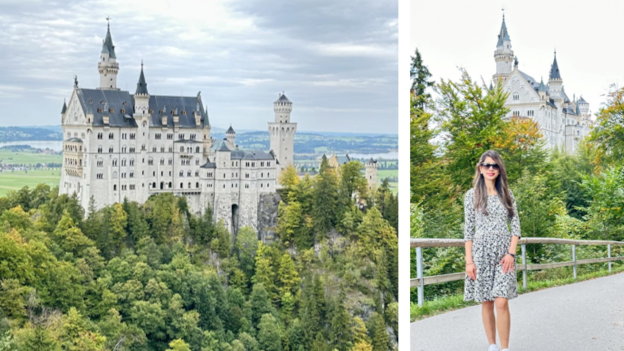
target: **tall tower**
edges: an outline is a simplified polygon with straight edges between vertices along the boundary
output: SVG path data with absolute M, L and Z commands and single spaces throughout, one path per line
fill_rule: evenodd
M 116 57 L 110 31 L 110 22 L 107 25 L 107 32 L 105 40 L 104 40 L 99 62 L 98 63 L 98 70 L 100 74 L 100 89 L 117 89 L 116 85 L 117 75 L 119 69 L 119 65 L 116 61 Z
M 143 63 L 141 63 L 141 70 L 139 79 L 137 83 L 137 86 L 134 97 L 135 103 L 135 115 L 144 115 L 148 113 L 149 107 L 149 95 L 143 69 Z
M 235 141 L 236 133 L 232 127 L 231 124 L 230 126 L 226 132 L 226 141 L 227 145 L 230 150 L 235 150 L 236 148 L 236 143 Z
M 500 32 L 498 36 L 497 46 L 494 55 L 496 66 L 496 72 L 493 77 L 493 81 L 497 82 L 500 80 L 504 81 L 508 77 L 512 70 L 512 66 L 514 59 L 514 54 L 511 48 L 511 41 L 506 26 L 504 14 L 503 15 Z
M 294 164 L 294 136 L 296 131 L 297 123 L 290 123 L 290 116 L 292 109 L 292 102 L 286 97 L 284 93 L 280 93 L 278 98 L 274 103 L 275 122 L 268 122 L 268 124 L 270 139 L 270 149 L 274 152 L 279 163 L 279 168 L 280 172 L 286 168 Z
M 559 69 L 556 57 L 556 50 L 554 53 L 554 59 L 552 64 L 549 76 L 548 87 L 549 85 L 549 90 L 554 97 L 563 100 L 562 87 L 562 80 Z
M 372 190 L 378 186 L 378 166 L 377 161 L 371 158 L 371 159 L 366 162 L 365 167 L 365 175 L 368 185 L 368 190 Z

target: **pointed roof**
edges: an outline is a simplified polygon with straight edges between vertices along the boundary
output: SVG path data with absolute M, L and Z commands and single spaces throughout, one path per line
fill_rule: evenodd
M 510 37 L 507 30 L 505 21 L 505 17 L 503 13 L 501 28 L 498 37 L 497 47 L 499 47 L 503 46 L 504 41 L 510 41 Z
M 538 87 L 538 91 L 540 91 L 547 92 L 548 90 L 546 85 L 544 84 L 543 79 L 542 77 L 541 79 Z
M 277 100 L 279 102 L 290 102 L 290 101 L 283 92 L 281 93 L 280 94 L 280 95 Z
M 107 28 L 107 32 L 105 40 L 104 40 L 102 49 L 101 53 L 106 53 L 108 54 L 110 58 L 116 58 L 114 48 L 110 31 L 110 23 L 108 23 Z
M 235 132 L 230 124 L 230 127 L 227 129 L 226 134 L 235 134 Z
M 560 80 L 562 79 L 560 73 L 558 65 L 556 58 L 556 50 L 554 54 L 554 59 L 552 64 L 551 67 L 549 78 L 549 80 L 553 80 L 556 79 Z
M 135 94 L 136 95 L 142 94 L 145 95 L 149 95 L 148 91 L 147 90 L 147 86 L 144 74 L 143 67 L 143 62 L 141 62 L 141 68 L 139 80 L 137 84 L 137 88 Z
M 227 152 L 231 151 L 227 145 L 227 139 L 224 139 L 221 143 L 220 147 L 216 150 L 219 151 L 223 151 Z
M 67 106 L 65 100 L 64 101 L 62 109 L 61 114 L 64 114 L 66 112 L 67 108 Z
M 588 102 L 581 96 L 577 102 L 579 104 L 588 104 Z

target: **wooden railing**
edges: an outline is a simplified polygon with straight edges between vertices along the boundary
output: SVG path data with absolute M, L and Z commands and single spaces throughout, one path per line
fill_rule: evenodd
M 523 288 L 527 289 L 527 271 L 548 269 L 562 267 L 573 266 L 573 278 L 577 279 L 577 265 L 608 262 L 608 269 L 611 273 L 613 261 L 624 260 L 624 256 L 620 256 L 612 257 L 611 252 L 612 246 L 624 246 L 624 242 L 601 240 L 578 240 L 554 238 L 529 237 L 520 239 L 521 253 L 522 262 L 516 265 L 516 271 L 522 271 L 523 284 Z M 462 280 L 465 278 L 465 272 L 452 273 L 448 274 L 429 276 L 424 277 L 423 270 L 423 261 L 422 248 L 441 247 L 464 247 L 464 239 L 416 239 L 412 238 L 410 244 L 411 248 L 415 248 L 416 254 L 417 277 L 411 279 L 410 283 L 411 287 L 418 287 L 418 305 L 422 306 L 424 299 L 424 286 L 427 285 Z M 571 245 L 571 261 L 540 264 L 531 264 L 527 262 L 526 247 L 529 244 L 550 244 Z M 576 245 L 597 246 L 607 245 L 607 257 L 577 260 L 576 255 Z

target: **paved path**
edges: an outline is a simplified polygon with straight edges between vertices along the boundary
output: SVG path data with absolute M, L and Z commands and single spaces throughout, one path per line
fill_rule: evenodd
M 624 272 L 614 275 L 524 294 L 510 301 L 512 320 L 510 350 L 518 351 L 624 351 Z M 480 306 L 472 306 L 421 320 L 411 324 L 411 351 L 487 351 L 487 343 L 481 321 Z

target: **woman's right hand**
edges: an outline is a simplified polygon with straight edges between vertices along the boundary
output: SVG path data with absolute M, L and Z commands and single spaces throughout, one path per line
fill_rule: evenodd
M 473 280 L 477 279 L 476 278 L 476 265 L 473 263 L 467 263 L 466 266 L 465 272 L 468 277 Z

